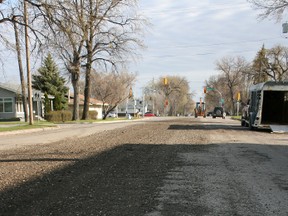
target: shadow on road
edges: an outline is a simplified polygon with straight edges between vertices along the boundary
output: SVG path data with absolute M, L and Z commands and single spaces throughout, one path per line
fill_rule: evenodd
M 186 166 L 184 167 L 197 166 L 201 169 L 205 166 L 212 171 L 217 164 L 184 163 L 179 158 L 179 154 L 183 154 L 196 153 L 205 157 L 208 152 L 213 151 L 222 145 L 159 145 L 137 144 L 126 144 L 82 160 L 76 161 L 72 164 L 59 170 L 53 171 L 33 180 L 24 183 L 8 190 L 0 192 L 1 202 L 0 215 L 144 215 L 149 212 L 153 212 L 158 204 L 157 197 L 159 197 L 159 188 L 163 186 L 167 173 L 177 167 Z M 270 156 L 263 154 L 256 154 L 254 150 L 250 150 L 250 144 L 225 144 L 225 149 L 227 145 L 239 152 L 239 157 L 246 157 L 253 156 L 255 161 L 252 163 L 270 162 Z M 178 206 L 179 212 L 186 213 L 188 212 L 202 215 L 208 214 L 214 211 L 201 204 L 197 206 L 187 203 L 183 203 Z M 205 190 L 204 185 L 201 186 L 201 179 L 199 175 L 199 182 L 195 182 L 199 190 L 199 194 L 195 197 L 188 193 L 188 197 L 198 203 L 198 199 Z M 287 152 L 287 146 L 272 146 L 281 150 Z M 182 126 L 173 125 L 170 129 L 181 129 Z M 37 159 L 38 162 L 50 160 L 48 158 Z M 202 126 L 191 126 L 191 129 L 196 129 Z M 2 162 L 13 162 L 8 160 L 2 160 Z M 261 149 L 261 145 L 254 145 Z M 195 183 L 191 180 L 191 187 Z M 239 166 L 234 168 L 239 170 Z M 224 160 L 227 156 L 223 155 Z M 220 154 L 216 157 L 220 158 Z
M 187 124 L 185 125 L 181 124 L 177 125 L 179 124 L 170 125 L 168 129 L 173 130 L 220 130 L 220 129 L 229 131 L 230 130 L 237 130 L 244 131 L 249 130 L 249 128 L 236 125 L 215 124 L 209 124 L 205 123 L 207 124 Z M 271 130 L 263 129 L 256 130 L 256 129 L 253 131 L 262 132 L 271 132 Z
M 0 215 L 107 215 L 141 215 L 150 210 L 154 205 L 155 192 L 157 187 L 161 186 L 162 180 L 173 164 L 167 162 L 177 156 L 175 152 L 168 149 L 174 146 L 142 145 L 123 145 L 81 161 L 74 161 L 74 164 L 53 172 L 46 174 L 39 178 L 29 181 L 9 190 L 0 192 Z M 29 160 L 14 159 L 10 160 L 0 160 L 0 162 L 29 162 Z M 53 162 L 55 158 L 38 158 L 36 162 L 49 161 Z

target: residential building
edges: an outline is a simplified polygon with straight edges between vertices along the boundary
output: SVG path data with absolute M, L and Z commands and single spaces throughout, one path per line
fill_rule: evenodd
M 23 106 L 22 95 L 21 86 L 19 85 L 7 84 L 0 84 L 0 119 L 10 119 L 17 118 L 21 120 L 25 118 Z M 35 90 L 32 91 L 33 97 L 32 95 L 33 103 L 33 111 L 34 117 L 39 118 L 44 118 L 44 103 L 43 105 L 44 98 L 44 94 L 39 91 Z M 49 99 L 51 104 L 51 107 L 53 107 L 53 102 L 54 96 L 48 96 Z M 28 115 L 29 113 L 28 107 L 27 107 Z
M 96 111 L 97 113 L 96 119 L 102 119 L 103 107 L 103 102 L 94 98 L 90 98 L 89 111 Z M 68 104 L 69 110 L 73 110 L 74 101 L 74 97 L 73 95 L 69 93 L 68 98 Z M 79 110 L 82 111 L 84 106 L 84 95 L 80 94 L 79 95 Z M 107 106 L 107 104 L 104 104 L 104 106 Z

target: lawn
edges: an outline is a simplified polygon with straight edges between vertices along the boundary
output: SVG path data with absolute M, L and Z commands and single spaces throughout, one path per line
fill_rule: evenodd
M 55 127 L 58 125 L 44 121 L 39 121 L 41 122 L 35 121 L 33 125 L 28 125 L 30 124 L 26 122 L 22 122 L 16 121 L 14 122 L 0 122 L 0 132 L 11 131 L 19 130 L 32 129 L 38 128 L 51 127 Z
M 63 122 L 53 123 L 45 121 L 34 121 L 34 123 L 33 125 L 29 125 L 29 123 L 25 122 L 15 121 L 9 122 L 0 122 L 0 133 L 6 131 L 12 131 L 30 129 L 40 128 L 51 127 L 57 127 L 57 124 L 63 124 Z M 74 121 L 64 122 L 64 124 L 75 124 L 96 123 L 107 122 L 123 120 L 127 120 L 127 118 L 123 117 L 120 118 L 108 118 L 105 120 L 84 120 Z

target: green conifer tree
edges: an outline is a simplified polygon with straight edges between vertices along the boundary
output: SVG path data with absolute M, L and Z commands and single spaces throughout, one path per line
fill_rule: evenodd
M 258 83 L 265 82 L 268 80 L 267 69 L 268 71 L 268 66 L 269 64 L 268 59 L 266 56 L 266 50 L 263 43 L 263 45 L 260 51 L 258 51 L 258 52 L 254 60 L 253 59 L 252 68 L 253 73 L 252 80 L 253 78 L 253 83 Z
M 52 54 L 48 54 L 48 55 L 45 59 L 42 65 L 38 70 L 38 74 L 36 75 L 37 74 L 32 75 L 32 84 L 33 88 L 49 95 L 51 95 L 55 97 L 55 99 L 53 105 L 53 109 L 55 110 L 59 110 L 66 109 L 67 107 L 67 100 L 65 96 L 66 92 L 67 94 L 68 89 L 65 85 L 66 80 L 62 77 L 60 75 L 58 68 L 51 55 Z

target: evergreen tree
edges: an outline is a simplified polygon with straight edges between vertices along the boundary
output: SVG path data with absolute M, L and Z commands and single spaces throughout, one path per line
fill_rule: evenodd
M 258 52 L 254 60 L 253 59 L 252 70 L 252 77 L 253 83 L 257 83 L 266 82 L 268 79 L 267 71 L 268 69 L 268 59 L 266 55 L 266 50 L 264 46 L 264 44 L 259 52 L 258 50 Z
M 48 97 L 48 94 L 46 93 L 44 93 L 44 114 L 46 117 L 47 113 L 49 113 L 51 110 L 51 106 L 50 101 Z
M 53 60 L 51 54 L 47 54 L 49 55 L 45 58 L 43 65 L 38 69 L 38 74 L 36 75 L 32 75 L 32 85 L 34 89 L 39 90 L 45 94 L 51 95 L 55 97 L 55 99 L 53 105 L 53 109 L 56 110 L 61 110 L 66 108 L 67 106 L 67 100 L 65 96 L 66 92 L 67 94 L 68 89 L 65 85 L 66 80 L 62 77 L 61 77 L 57 66 Z

